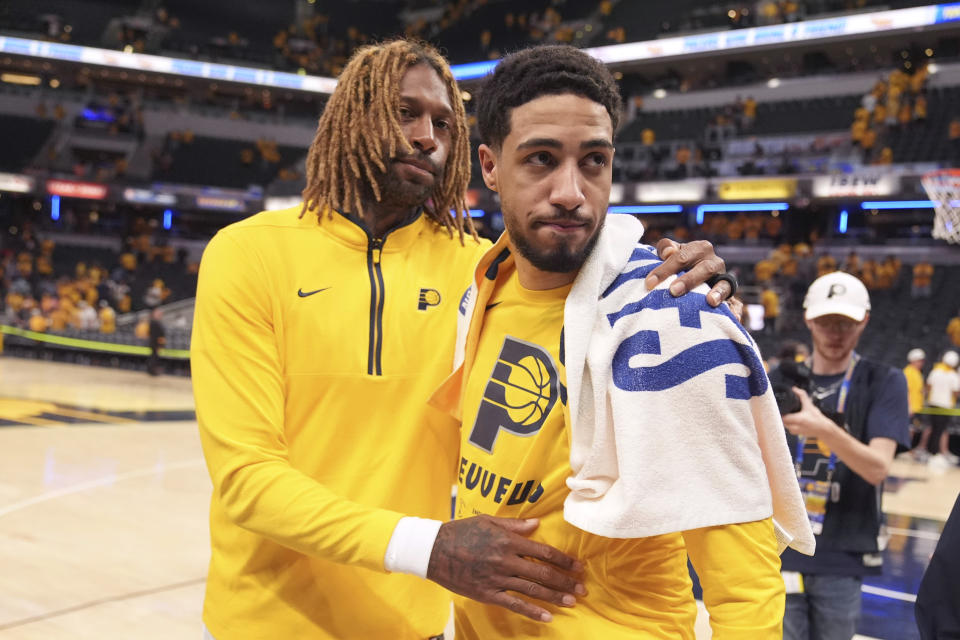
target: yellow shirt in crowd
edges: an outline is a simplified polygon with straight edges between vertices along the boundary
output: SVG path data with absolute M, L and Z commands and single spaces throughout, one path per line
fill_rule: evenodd
M 954 346 L 960 347 L 960 315 L 951 319 L 946 328 L 946 333 Z
M 916 413 L 923 409 L 924 403 L 924 396 L 925 382 L 922 374 L 920 370 L 909 364 L 903 368 L 903 373 L 907 381 L 909 410 L 911 415 Z

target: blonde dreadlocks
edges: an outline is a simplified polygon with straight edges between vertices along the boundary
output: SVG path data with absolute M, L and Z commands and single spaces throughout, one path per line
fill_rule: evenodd
M 414 152 L 397 121 L 400 82 L 407 69 L 419 63 L 428 63 L 446 84 L 454 113 L 451 151 L 447 159 L 442 182 L 435 185 L 431 195 L 432 206 L 424 206 L 425 214 L 452 234 L 456 228 L 463 243 L 465 230 L 476 238 L 476 233 L 466 208 L 465 195 L 470 178 L 469 137 L 461 94 L 447 63 L 433 47 L 426 43 L 401 39 L 357 50 L 338 79 L 338 86 L 330 98 L 322 115 L 306 161 L 307 183 L 302 195 L 304 203 L 301 216 L 314 209 L 319 217 L 325 205 L 332 210 L 351 211 L 363 216 L 361 180 L 368 184 L 378 202 L 383 200 L 376 174 L 387 173 L 387 163 L 400 152 L 404 154 Z

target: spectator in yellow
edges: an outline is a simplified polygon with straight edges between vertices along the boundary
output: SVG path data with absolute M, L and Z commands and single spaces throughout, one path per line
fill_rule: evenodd
M 143 312 L 138 318 L 138 320 L 134 330 L 135 337 L 140 340 L 147 340 L 149 337 L 149 328 L 150 322 L 149 315 Z
M 84 297 L 85 301 L 93 308 L 97 303 L 99 298 L 99 294 L 97 288 L 88 284 L 85 292 Z
M 738 216 L 729 221 L 726 226 L 726 232 L 728 240 L 733 241 L 739 240 L 743 237 L 745 226 L 744 219 L 742 216 Z
M 782 219 L 779 217 L 768 216 L 763 220 L 764 232 L 768 238 L 774 239 L 779 238 L 782 227 Z
M 910 350 L 907 356 L 908 364 L 904 367 L 903 372 L 907 382 L 909 410 L 911 416 L 921 411 L 924 405 L 924 398 L 925 384 L 922 372 L 925 364 L 925 352 L 921 349 L 915 348 Z
M 898 277 L 901 271 L 902 267 L 902 262 L 897 256 L 893 255 L 889 255 L 883 262 L 892 270 L 894 279 Z
M 877 289 L 877 275 L 879 266 L 875 260 L 870 259 L 863 262 L 861 270 L 860 278 L 868 290 L 873 290 Z
M 99 313 L 100 332 L 104 334 L 113 334 L 116 330 L 116 313 L 110 306 L 107 300 L 101 300 L 99 304 L 100 308 Z
M 921 94 L 915 100 L 913 112 L 913 117 L 916 122 L 925 122 L 927 117 L 927 111 L 928 105 L 926 96 Z
M 925 298 L 932 296 L 932 278 L 934 271 L 933 265 L 926 261 L 915 264 L 913 270 L 912 298 Z
M 817 259 L 817 267 L 818 277 L 822 276 L 837 270 L 837 261 L 831 254 L 825 254 Z
M 748 96 L 743 105 L 743 126 L 747 129 L 752 128 L 756 118 L 757 108 L 757 102 L 752 96 Z
M 129 272 L 135 271 L 137 267 L 137 261 L 136 257 L 133 253 L 128 251 L 122 254 L 119 259 L 120 264 L 123 269 Z
M 862 145 L 863 138 L 868 129 L 868 124 L 866 120 L 855 120 L 851 126 L 850 133 L 851 141 L 856 145 Z
M 873 112 L 873 123 L 876 125 L 883 125 L 888 115 L 888 111 L 886 105 L 881 103 L 876 106 Z
M 885 146 L 881 151 L 879 155 L 876 159 L 873 164 L 876 165 L 888 165 L 892 164 L 893 158 L 893 153 L 891 147 Z
M 960 347 L 960 313 L 959 313 L 949 321 L 946 329 L 946 333 L 954 347 Z
M 36 332 L 46 332 L 49 326 L 47 318 L 45 318 L 39 308 L 35 308 L 30 312 L 30 316 L 28 324 L 30 330 Z
M 655 143 L 656 137 L 655 131 L 648 127 L 643 129 L 641 133 L 641 141 L 643 145 L 647 146 L 651 146 Z
M 58 302 L 56 297 L 47 293 L 44 293 L 41 298 L 40 303 L 40 310 L 46 315 L 48 315 L 54 311 L 58 306 Z
M 53 265 L 48 255 L 42 255 L 37 258 L 36 263 L 37 273 L 42 276 L 53 276 Z
M 24 301 L 24 296 L 16 291 L 10 291 L 6 297 L 6 305 L 11 312 L 18 313 L 21 311 Z
M 776 290 L 770 286 L 766 286 L 761 294 L 761 303 L 764 309 L 764 333 L 773 334 L 777 332 L 777 324 L 780 313 L 780 297 Z
M 910 105 L 906 100 L 901 105 L 898 112 L 897 117 L 898 121 L 901 126 L 905 126 L 911 122 L 913 116 L 912 111 Z
M 877 134 L 875 130 L 867 128 L 864 132 L 860 140 L 860 145 L 864 151 L 865 156 L 869 156 L 870 153 L 875 146 Z
M 922 64 L 910 78 L 910 89 L 913 94 L 918 94 L 922 92 L 926 83 L 927 77 L 929 72 L 927 64 Z
M 861 259 L 855 251 L 851 251 L 847 257 L 844 264 L 843 271 L 855 276 L 859 277 L 862 270 L 862 266 Z
M 875 287 L 880 290 L 887 290 L 893 287 L 894 281 L 896 276 L 896 272 L 890 263 L 889 258 L 878 264 L 875 270 Z

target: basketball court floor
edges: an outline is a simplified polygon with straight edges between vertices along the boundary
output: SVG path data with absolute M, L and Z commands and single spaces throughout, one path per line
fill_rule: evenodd
M 209 555 L 207 513 L 210 486 L 199 445 L 189 379 L 172 377 L 151 378 L 142 373 L 0 357 L 0 640 L 94 639 L 200 640 L 203 585 Z M 905 459 L 897 459 L 884 501 L 890 535 L 884 576 L 869 580 L 864 588 L 861 637 L 900 640 L 919 638 L 913 621 L 913 602 L 924 568 L 960 488 L 960 468 L 938 473 Z M 698 625 L 699 637 L 709 638 L 709 628 L 703 619 Z

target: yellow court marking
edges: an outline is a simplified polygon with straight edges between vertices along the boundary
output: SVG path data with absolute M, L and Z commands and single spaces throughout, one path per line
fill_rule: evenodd
M 0 398 L 0 419 L 14 421 L 19 421 L 24 418 L 28 418 L 56 410 L 56 405 L 52 403 L 40 401 L 5 398 Z
M 47 412 L 47 413 L 80 419 L 88 420 L 92 422 L 100 422 L 120 424 L 125 424 L 138 423 L 139 421 L 128 418 L 113 416 L 107 414 L 55 407 L 56 408 Z
M 69 423 L 57 420 L 55 416 L 62 416 L 66 418 L 74 418 L 87 421 L 120 424 L 127 424 L 136 423 L 136 420 L 99 413 L 60 407 L 53 403 L 39 401 L 4 398 L 0 398 L 0 419 L 9 421 L 38 426 L 62 426 Z

